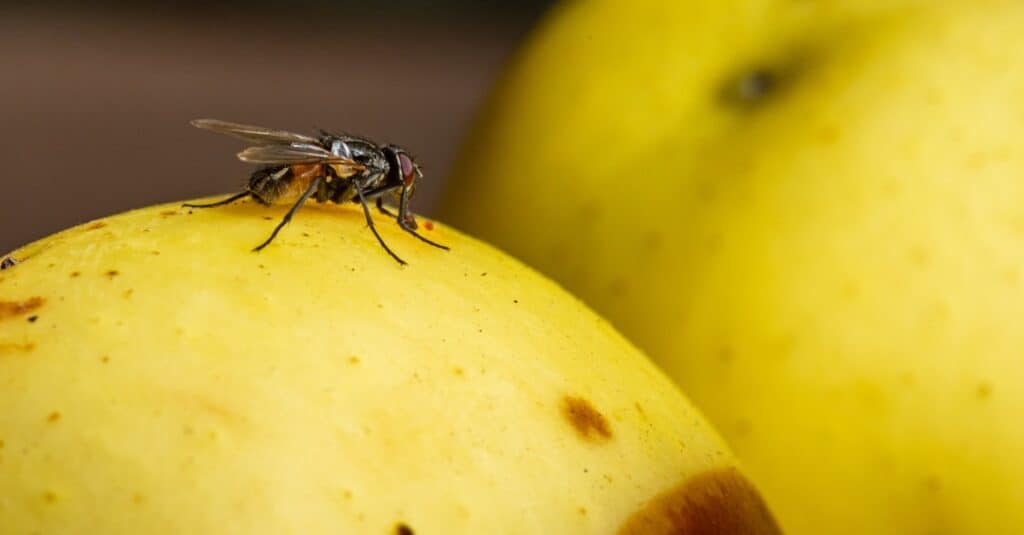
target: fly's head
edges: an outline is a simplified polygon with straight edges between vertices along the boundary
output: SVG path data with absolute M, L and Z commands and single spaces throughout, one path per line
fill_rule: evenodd
M 409 153 L 400 147 L 388 144 L 381 149 L 389 165 L 387 183 L 396 187 L 395 193 L 396 201 L 401 205 L 407 204 L 414 194 L 416 182 L 423 177 L 422 170 Z M 411 212 L 406 212 L 406 223 L 414 228 L 417 226 Z

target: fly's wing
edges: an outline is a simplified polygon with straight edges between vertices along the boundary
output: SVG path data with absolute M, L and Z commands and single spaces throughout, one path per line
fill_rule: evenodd
M 250 147 L 237 154 L 238 158 L 244 162 L 258 164 L 278 165 L 283 164 L 319 163 L 327 163 L 347 171 L 353 172 L 365 170 L 364 166 L 354 161 L 337 156 L 318 145 L 299 143 L 288 145 L 267 145 Z
M 197 119 L 190 122 L 194 126 L 203 129 L 234 136 L 249 141 L 258 143 L 303 144 L 317 144 L 318 139 L 304 135 L 281 130 L 275 130 L 264 127 L 240 124 L 214 119 Z

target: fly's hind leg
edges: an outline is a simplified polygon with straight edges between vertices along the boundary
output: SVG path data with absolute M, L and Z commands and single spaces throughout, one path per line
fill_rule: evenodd
M 200 204 L 186 203 L 181 206 L 191 208 L 210 208 L 230 204 L 253 194 L 247 190 L 234 195 L 226 199 L 212 203 Z

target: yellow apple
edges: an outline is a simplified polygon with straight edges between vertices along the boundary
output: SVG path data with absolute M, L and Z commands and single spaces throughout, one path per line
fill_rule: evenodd
M 722 431 L 790 534 L 968 534 L 1017 532 L 1024 523 L 1024 243 L 1024 3 L 1013 1 L 850 2 L 597 0 L 565 3 L 542 27 L 507 73 L 466 145 L 442 213 L 451 223 L 489 240 L 556 279 L 595 308 L 652 356 Z
M 769 514 L 720 439 L 669 380 L 610 326 L 552 283 L 498 251 L 438 224 L 421 226 L 425 234 L 452 247 L 449 253 L 422 244 L 392 224 L 378 223 L 384 239 L 410 263 L 401 267 L 377 245 L 357 208 L 307 206 L 268 249 L 252 253 L 286 208 L 243 203 L 204 211 L 157 206 L 106 218 L 51 236 L 12 253 L 21 262 L 0 273 L 0 533 L 120 534 L 563 533 L 670 533 L 672 529 L 718 529 L 737 535 L 778 534 Z

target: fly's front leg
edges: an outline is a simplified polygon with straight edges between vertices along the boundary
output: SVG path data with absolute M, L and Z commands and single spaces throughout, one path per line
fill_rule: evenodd
M 451 250 L 446 246 L 433 241 L 423 236 L 416 232 L 417 226 L 411 212 L 408 211 L 408 203 L 411 190 L 403 186 L 400 198 L 399 211 L 396 219 L 401 228 L 424 242 L 438 248 L 445 250 Z

